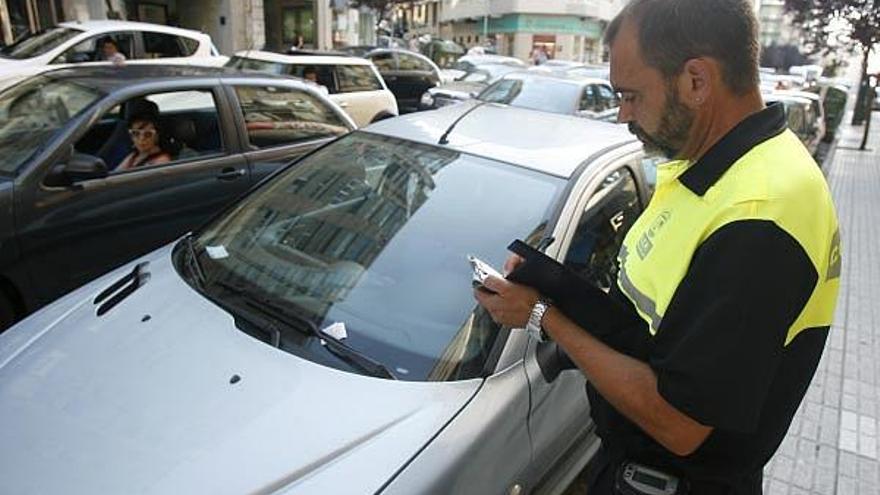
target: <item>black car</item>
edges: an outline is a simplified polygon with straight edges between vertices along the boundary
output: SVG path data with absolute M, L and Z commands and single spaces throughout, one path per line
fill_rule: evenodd
M 311 87 L 294 79 L 240 73 L 223 69 L 145 66 L 71 68 L 42 73 L 0 93 L 0 329 L 72 289 L 142 253 L 148 252 L 194 228 L 277 168 L 354 128 L 354 124 L 341 109 Z M 131 163 L 132 142 L 129 123 L 148 108 L 154 114 L 163 163 L 118 170 L 122 162 Z
M 402 114 L 419 110 L 422 95 L 429 89 L 436 86 L 440 83 L 440 70 L 430 59 L 418 53 L 399 49 L 378 49 L 368 53 L 364 56 L 371 60 L 380 72 L 388 88 L 395 96 L 397 100 L 399 111 Z

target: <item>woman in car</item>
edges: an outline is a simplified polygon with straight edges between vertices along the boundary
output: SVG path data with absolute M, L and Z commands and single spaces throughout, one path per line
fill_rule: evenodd
M 150 114 L 141 114 L 133 116 L 130 120 L 129 132 L 134 148 L 123 160 L 116 170 L 127 170 L 145 166 L 157 165 L 170 162 L 172 158 L 171 154 L 162 147 L 161 132 L 157 116 Z

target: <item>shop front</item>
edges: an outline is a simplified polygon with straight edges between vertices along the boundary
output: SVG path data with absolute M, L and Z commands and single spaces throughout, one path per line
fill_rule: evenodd
M 554 58 L 587 62 L 593 62 L 601 55 L 597 50 L 603 27 L 597 19 L 575 16 L 527 14 L 510 14 L 495 18 L 488 18 L 487 31 L 500 39 L 499 48 L 504 54 L 525 60 L 529 60 L 532 53 L 537 49 L 543 49 L 549 58 Z

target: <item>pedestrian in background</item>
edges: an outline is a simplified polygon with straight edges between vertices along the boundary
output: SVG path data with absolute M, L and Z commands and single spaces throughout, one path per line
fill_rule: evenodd
M 659 168 L 656 192 L 640 218 L 631 227 L 619 252 L 619 275 L 610 295 L 633 314 L 633 324 L 602 333 L 576 324 L 533 289 L 492 277 L 485 285 L 498 294 L 477 290 L 475 296 L 498 323 L 540 334 L 541 328 L 565 350 L 587 377 L 591 411 L 603 446 L 589 468 L 589 495 L 656 492 L 617 491 L 620 486 L 635 486 L 638 473 L 671 486 L 674 479 L 695 494 L 753 495 L 762 493 L 762 469 L 781 443 L 819 363 L 837 301 L 841 263 L 837 217 L 826 182 L 814 160 L 787 126 L 782 105 L 765 108 L 759 88 L 757 23 L 750 0 L 632 0 L 608 27 L 605 37 L 611 54 L 611 81 L 621 96 L 619 118 L 651 150 L 663 153 L 673 160 Z M 505 268 L 512 270 L 523 260 L 512 257 Z

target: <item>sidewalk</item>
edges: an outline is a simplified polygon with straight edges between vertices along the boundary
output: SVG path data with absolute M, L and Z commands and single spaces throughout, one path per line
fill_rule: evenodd
M 848 118 L 844 120 L 837 148 L 826 165 L 826 171 L 837 209 L 841 228 L 843 267 L 840 297 L 834 323 L 817 373 L 782 445 L 765 470 L 765 493 L 769 495 L 880 495 L 880 475 L 878 421 L 880 417 L 880 115 L 874 113 L 868 145 L 869 151 L 857 151 L 864 129 L 850 126 Z

